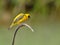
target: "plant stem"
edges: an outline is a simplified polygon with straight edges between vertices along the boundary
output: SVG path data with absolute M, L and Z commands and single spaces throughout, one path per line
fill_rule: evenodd
M 13 38 L 12 45 L 14 45 L 16 35 L 19 28 L 23 26 L 24 25 L 20 25 L 20 27 L 19 25 L 15 31 Z

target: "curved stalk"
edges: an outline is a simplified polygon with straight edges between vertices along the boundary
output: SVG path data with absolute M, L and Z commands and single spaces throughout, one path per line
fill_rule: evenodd
M 33 32 L 35 31 L 28 25 L 29 24 L 23 23 L 17 27 L 14 34 L 13 38 L 12 45 L 14 45 L 15 39 L 18 29 L 22 27 L 23 26 L 25 26 L 31 29 L 32 33 Z

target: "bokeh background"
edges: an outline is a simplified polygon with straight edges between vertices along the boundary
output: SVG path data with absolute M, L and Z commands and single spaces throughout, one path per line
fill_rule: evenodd
M 29 28 L 23 27 L 20 29 L 19 30 L 16 36 L 15 45 L 60 45 L 60 0 L 0 0 L 0 45 L 12 45 L 12 40 L 14 32 L 16 27 L 15 27 L 10 30 L 8 30 L 8 28 L 10 25 L 15 16 L 20 13 L 30 13 L 31 14 L 31 18 L 27 21 L 25 22 L 28 24 L 33 28 L 35 32 L 31 32 Z

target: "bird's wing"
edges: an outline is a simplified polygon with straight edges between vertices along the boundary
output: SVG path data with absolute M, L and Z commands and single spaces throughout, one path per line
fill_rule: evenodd
M 24 14 L 19 14 L 18 17 L 17 15 L 13 21 L 13 23 L 15 23 L 20 20 L 24 17 Z

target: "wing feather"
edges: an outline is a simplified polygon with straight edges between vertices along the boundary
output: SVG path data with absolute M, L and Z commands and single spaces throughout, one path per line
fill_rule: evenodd
M 24 14 L 22 13 L 18 15 L 18 17 L 17 15 L 13 21 L 13 23 L 15 23 L 19 20 L 21 20 L 24 16 Z

